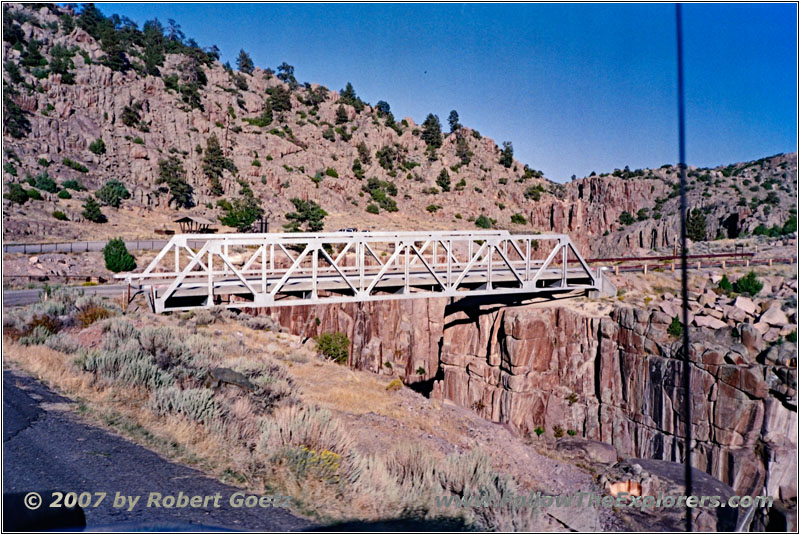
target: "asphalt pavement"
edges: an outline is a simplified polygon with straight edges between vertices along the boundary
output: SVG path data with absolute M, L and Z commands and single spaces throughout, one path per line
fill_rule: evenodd
M 155 453 L 107 431 L 84 423 L 74 411 L 74 402 L 53 392 L 35 379 L 10 370 L 3 370 L 3 494 L 39 492 L 43 502 L 40 507 L 47 507 L 54 501 L 53 492 L 91 493 L 93 503 L 103 491 L 107 494 L 98 506 L 83 507 L 88 530 L 138 531 L 163 530 L 234 530 L 289 531 L 315 529 L 309 521 L 296 517 L 283 507 L 232 507 L 230 499 L 239 489 L 225 485 L 191 468 L 165 460 Z M 168 495 L 178 498 L 181 492 L 188 496 L 221 496 L 216 508 L 212 497 L 199 507 L 190 506 L 166 508 Z M 134 506 L 113 507 L 116 495 L 140 498 Z M 152 493 L 161 493 L 162 499 L 147 506 Z M 3 510 L 5 518 L 13 518 L 15 510 Z
M 3 307 L 23 306 L 35 303 L 40 300 L 42 288 L 36 288 L 34 289 L 24 289 L 16 290 L 4 289 L 2 293 L 3 295 Z M 83 290 L 87 294 L 94 294 L 106 297 L 119 297 L 126 288 L 125 284 L 116 284 L 114 285 L 88 286 L 78 286 L 74 288 Z

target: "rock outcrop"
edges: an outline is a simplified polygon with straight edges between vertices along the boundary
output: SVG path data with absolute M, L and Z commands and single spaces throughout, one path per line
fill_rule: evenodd
M 679 342 L 665 331 L 672 317 L 655 307 L 651 311 L 617 306 L 609 316 L 593 317 L 564 306 L 489 306 L 460 309 L 436 299 L 384 302 L 321 308 L 289 307 L 270 311 L 271 315 L 294 332 L 309 336 L 331 330 L 345 332 L 352 341 L 352 365 L 378 373 L 399 375 L 408 384 L 439 399 L 445 399 L 474 410 L 491 421 L 507 423 L 525 435 L 539 432 L 574 435 L 615 445 L 620 455 L 677 461 L 683 459 L 683 417 L 682 362 L 677 355 Z M 770 495 L 790 500 L 796 493 L 797 410 L 796 393 L 796 346 L 787 342 L 766 348 L 753 324 L 744 322 L 733 329 L 693 328 L 691 352 L 693 464 L 744 494 L 757 494 L 765 490 Z

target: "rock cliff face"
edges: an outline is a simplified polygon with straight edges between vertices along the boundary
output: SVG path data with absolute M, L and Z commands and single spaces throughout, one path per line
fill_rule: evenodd
M 418 228 L 473 228 L 480 215 L 493 221 L 492 226 L 519 232 L 569 232 L 586 256 L 633 255 L 650 250 L 671 251 L 677 232 L 677 170 L 669 165 L 653 170 L 622 170 L 560 184 L 545 179 L 542 173 L 518 161 L 502 162 L 498 143 L 465 126 L 442 136 L 440 147 L 427 147 L 422 127 L 409 118 L 390 121 L 384 106 L 353 105 L 353 100 L 317 84 L 285 83 L 267 69 L 255 68 L 252 73 L 232 71 L 213 59 L 196 62 L 208 53 L 191 47 L 174 54 L 175 46 L 159 51 L 165 58 L 155 71 L 144 71 L 145 40 L 119 28 L 118 39 L 129 44 L 122 54 L 131 65 L 125 71 L 107 67 L 109 44 L 90 35 L 95 22 L 55 5 L 5 4 L 3 56 L 5 71 L 4 99 L 20 108 L 18 115 L 29 124 L 29 130 L 12 135 L 9 121 L 4 126 L 3 186 L 29 183 L 46 172 L 60 187 L 66 180 L 81 180 L 89 191 L 72 191 L 72 199 L 58 198 L 54 191 L 41 191 L 42 200 L 30 200 L 23 205 L 3 200 L 4 237 L 13 240 L 91 238 L 103 234 L 102 226 L 84 221 L 82 203 L 109 179 L 122 180 L 132 195 L 117 209 L 103 208 L 115 233 L 151 237 L 157 226 L 169 225 L 176 214 L 166 185 L 158 183 L 160 160 L 173 156 L 184 167 L 186 183 L 193 189 L 194 212 L 213 219 L 221 214 L 216 201 L 235 198 L 245 182 L 265 211 L 273 231 L 282 227 L 293 197 L 316 201 L 329 212 L 325 230 L 351 226 L 388 230 Z M 706 213 L 706 238 L 752 232 L 758 225 L 782 227 L 796 203 L 797 155 L 782 155 L 714 169 L 688 168 L 689 205 Z M 216 136 L 224 156 L 232 163 L 218 176 L 221 193 L 214 191 L 203 166 L 208 141 Z M 367 182 L 371 177 L 392 184 L 387 190 L 398 211 L 387 211 L 388 202 L 373 201 Z M 101 138 L 105 152 L 94 152 L 89 147 Z M 382 204 L 379 214 L 367 212 L 367 206 Z M 84 166 L 83 171 L 65 164 L 65 158 Z M 66 222 L 52 217 L 55 210 L 66 214 Z M 286 96 L 278 109 L 276 91 Z
M 474 410 L 489 420 L 510 424 L 521 433 L 530 434 L 540 427 L 547 433 L 568 433 L 613 444 L 621 455 L 680 461 L 683 455 L 682 364 L 676 354 L 678 342 L 665 332 L 671 317 L 659 311 L 618 307 L 609 316 L 591 317 L 565 307 L 524 306 L 520 307 L 487 306 L 458 310 L 442 300 L 410 300 L 308 310 L 295 307 L 272 310 L 271 315 L 293 331 L 311 335 L 332 330 L 344 332 L 352 339 L 352 365 L 379 373 L 400 375 L 407 384 Z M 789 499 L 796 493 L 796 369 L 796 345 L 776 345 L 766 350 L 748 325 L 740 341 L 732 338 L 729 330 L 694 329 L 692 349 L 693 464 L 733 487 L 737 492 L 757 494 L 765 487 L 769 495 Z

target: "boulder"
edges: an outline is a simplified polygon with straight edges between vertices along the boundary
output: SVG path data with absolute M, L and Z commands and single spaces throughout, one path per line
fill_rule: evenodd
M 727 326 L 728 324 L 716 318 L 709 316 L 695 316 L 694 321 L 695 325 L 699 327 L 708 327 L 714 329 L 719 329 Z
M 558 441 L 556 445 L 556 450 L 581 456 L 593 462 L 608 464 L 616 463 L 618 459 L 618 453 L 615 447 L 608 443 L 580 438 L 563 438 Z
M 770 325 L 765 322 L 760 321 L 754 324 L 754 328 L 762 334 L 762 336 L 768 332 L 770 328 Z
M 757 309 L 755 303 L 750 299 L 746 297 L 742 296 L 738 296 L 734 301 L 733 306 L 743 311 L 747 314 L 754 315 Z
M 701 295 L 698 300 L 701 305 L 708 307 L 713 307 L 716 303 L 717 298 L 715 294 L 711 291 L 707 291 Z
M 759 353 L 763 350 L 764 346 L 762 337 L 762 333 L 750 324 L 742 324 L 740 327 L 740 333 L 742 344 L 750 350 Z
M 770 306 L 761 316 L 759 321 L 764 322 L 772 326 L 782 327 L 789 323 L 789 319 L 779 306 Z

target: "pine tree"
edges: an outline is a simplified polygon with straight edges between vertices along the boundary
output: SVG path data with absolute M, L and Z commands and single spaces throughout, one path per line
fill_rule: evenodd
M 446 169 L 442 169 L 438 177 L 436 182 L 443 192 L 449 192 L 451 183 L 450 179 L 449 174 Z
M 225 169 L 234 174 L 238 171 L 231 160 L 225 157 L 217 136 L 214 134 L 208 138 L 203 160 L 203 172 L 209 180 L 212 195 L 219 196 L 223 194 L 223 189 L 220 180 Z
M 194 206 L 193 197 L 193 187 L 185 181 L 185 171 L 181 162 L 176 156 L 169 156 L 167 160 L 162 159 L 158 161 L 159 167 L 159 177 L 156 182 L 158 184 L 165 183 L 169 186 L 170 198 L 168 205 L 174 204 L 176 208 L 182 207 L 187 208 Z
M 336 114 L 336 124 L 343 124 L 348 122 L 349 118 L 346 110 L 342 104 L 340 104 L 337 109 Z
M 690 212 L 687 223 L 687 236 L 693 241 L 706 241 L 706 220 L 705 216 L 700 209 L 695 208 Z
M 254 70 L 254 65 L 252 60 L 248 53 L 241 48 L 237 60 L 237 67 L 239 71 L 248 74 L 252 74 Z
M 437 148 L 441 147 L 443 140 L 442 141 L 441 124 L 437 115 L 429 114 L 428 115 L 423 123 L 423 131 L 421 137 L 429 147 Z
M 504 167 L 509 168 L 513 165 L 513 144 L 509 141 L 503 141 L 503 148 L 501 153 L 501 157 L 499 161 Z
M 292 91 L 298 87 L 298 83 L 294 75 L 294 66 L 291 65 L 285 62 L 284 62 L 277 68 L 278 72 L 277 77 L 282 81 L 287 84 Z
M 87 220 L 96 223 L 103 223 L 107 221 L 107 219 L 101 210 L 99 205 L 92 196 L 89 196 L 83 206 L 82 216 Z
M 459 116 L 456 110 L 452 110 L 449 115 L 448 121 L 450 128 L 450 132 L 452 133 L 456 131 L 461 128 L 461 124 L 459 122 Z

